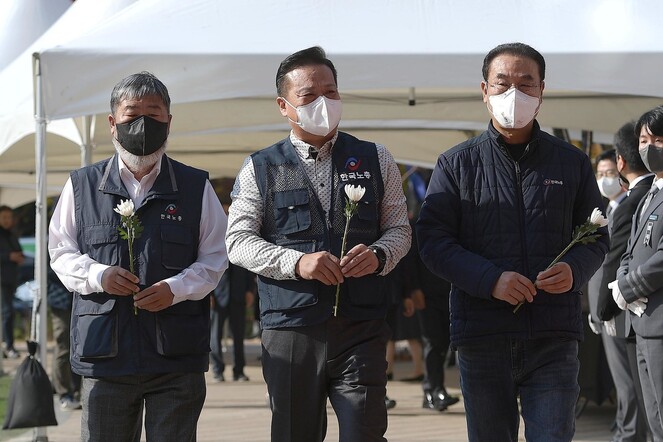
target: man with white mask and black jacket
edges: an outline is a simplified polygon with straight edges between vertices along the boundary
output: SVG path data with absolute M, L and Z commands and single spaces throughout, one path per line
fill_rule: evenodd
M 289 121 L 291 131 L 288 137 L 248 157 L 238 175 L 233 190 L 226 241 L 231 261 L 257 274 L 261 310 L 263 374 L 267 383 L 272 413 L 271 436 L 273 441 L 323 441 L 326 433 L 326 404 L 328 398 L 338 416 L 340 440 L 382 441 L 387 427 L 385 400 L 386 372 L 386 342 L 390 334 L 384 320 L 387 307 L 383 276 L 392 270 L 409 249 L 411 234 L 399 170 L 390 153 L 381 145 L 360 140 L 337 130 L 342 108 L 335 67 L 320 47 L 313 47 L 292 54 L 281 62 L 276 77 L 278 111 Z M 346 224 L 344 210 L 349 196 L 357 197 L 359 209 L 348 224 L 346 256 L 340 257 Z M 365 188 L 364 194 L 345 193 L 348 184 Z
M 535 118 L 542 103 L 546 63 L 538 50 L 521 43 L 507 43 L 492 49 L 484 58 L 481 88 L 483 99 L 492 118 L 485 132 L 439 155 L 416 226 L 420 254 L 424 262 L 433 273 L 450 282 L 451 343 L 457 350 L 469 441 L 517 441 L 520 416 L 524 420 L 526 440 L 571 441 L 575 430 L 575 406 L 578 396 L 578 341 L 584 337 L 580 290 L 599 267 L 608 248 L 607 227 L 599 228 L 595 243 L 574 245 L 554 266 L 547 267 L 572 241 L 574 227 L 584 224 L 595 208 L 603 206 L 589 158 L 579 149 L 542 131 Z

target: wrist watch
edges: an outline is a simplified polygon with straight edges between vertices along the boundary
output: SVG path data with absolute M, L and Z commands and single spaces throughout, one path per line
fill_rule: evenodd
M 385 266 L 386 262 L 386 254 L 384 250 L 380 247 L 372 245 L 367 248 L 370 250 L 375 254 L 378 260 L 378 266 L 374 273 L 374 274 L 378 274 L 382 272 Z

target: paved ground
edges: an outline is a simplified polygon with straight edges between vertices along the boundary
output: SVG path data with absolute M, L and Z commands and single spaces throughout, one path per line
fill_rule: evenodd
M 269 441 L 270 414 L 265 398 L 266 390 L 258 362 L 259 343 L 247 342 L 247 360 L 249 365 L 245 371 L 252 381 L 245 383 L 230 382 L 215 383 L 208 372 L 207 377 L 207 400 L 199 422 L 198 441 Z M 451 441 L 458 442 L 467 440 L 462 402 L 441 413 L 422 409 L 420 385 L 396 381 L 388 383 L 388 395 L 397 401 L 397 407 L 389 411 L 389 426 L 386 436 L 390 441 Z M 576 442 L 611 440 L 610 426 L 615 412 L 614 407 L 589 404 L 577 422 Z M 47 427 L 47 440 L 55 442 L 72 442 L 80 440 L 80 411 L 63 412 L 56 407 L 59 426 Z M 0 433 L 0 440 L 14 442 L 26 442 L 34 440 L 32 430 L 14 430 Z M 448 371 L 448 389 L 452 394 L 459 395 L 457 370 L 451 367 Z M 332 411 L 329 407 L 329 427 L 326 441 L 338 440 L 338 428 Z M 410 364 L 396 363 L 395 380 L 409 375 Z M 4 371 L 12 373 L 19 361 L 5 361 Z M 524 441 L 521 428 L 520 440 Z

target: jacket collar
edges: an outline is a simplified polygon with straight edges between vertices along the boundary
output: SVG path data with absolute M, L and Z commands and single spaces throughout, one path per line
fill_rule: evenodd
M 144 202 L 157 196 L 165 198 L 171 199 L 178 193 L 178 187 L 171 160 L 164 154 L 161 159 L 161 169 L 152 187 L 148 192 L 145 198 Z M 125 198 L 129 198 L 129 194 L 121 180 L 120 175 L 118 161 L 118 154 L 116 153 L 105 165 L 103 174 L 99 185 L 98 190 L 105 193 L 114 194 Z
M 502 135 L 494 126 L 491 119 L 489 122 L 488 129 L 489 136 L 496 142 L 504 142 Z M 533 124 L 532 135 L 528 143 L 532 143 L 532 141 L 538 140 L 539 136 L 541 132 L 540 126 L 537 120 L 535 119 Z
M 500 150 L 504 153 L 510 158 L 510 156 L 506 150 L 505 145 L 507 144 L 504 140 L 501 133 L 495 128 L 491 120 L 490 119 L 487 131 L 490 138 L 494 143 L 495 146 L 499 146 Z M 540 126 L 538 121 L 534 120 L 532 130 L 532 134 L 525 151 L 520 159 L 521 160 L 528 156 L 531 152 L 531 147 L 535 147 L 538 142 L 541 132 Z

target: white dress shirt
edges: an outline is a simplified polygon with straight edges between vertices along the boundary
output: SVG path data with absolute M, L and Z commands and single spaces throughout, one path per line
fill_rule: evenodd
M 207 181 L 204 191 L 201 210 L 198 255 L 196 262 L 174 276 L 164 280 L 169 286 L 174 296 L 173 304 L 186 300 L 199 300 L 203 298 L 216 287 L 228 263 L 224 240 L 227 226 L 227 217 L 209 181 Z M 77 241 L 75 215 L 75 203 L 72 183 L 70 178 L 65 184 L 49 225 L 49 251 L 51 258 L 51 266 L 66 287 L 70 290 L 84 295 L 96 292 L 103 292 L 101 281 L 102 274 L 109 266 L 97 262 L 85 254 L 81 254 Z M 118 162 L 120 177 L 135 206 L 139 207 L 154 183 L 160 171 L 161 159 L 159 159 L 153 169 L 138 182 L 118 156 Z

